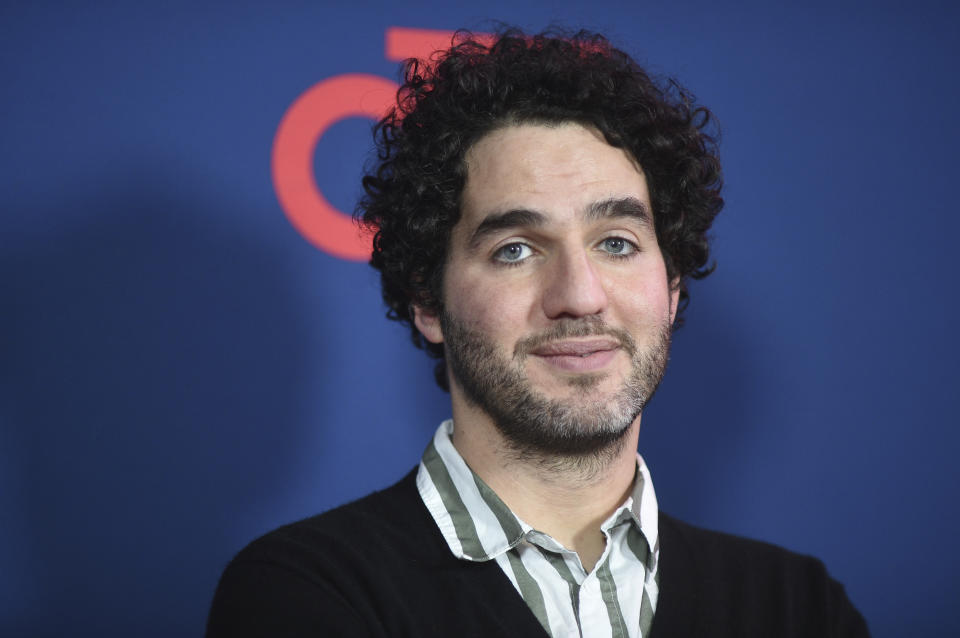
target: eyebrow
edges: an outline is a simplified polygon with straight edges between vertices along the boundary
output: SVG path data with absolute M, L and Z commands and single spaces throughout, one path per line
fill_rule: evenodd
M 537 211 L 526 209 L 513 209 L 505 212 L 488 214 L 474 231 L 471 236 L 468 245 L 472 248 L 477 248 L 484 238 L 490 235 L 506 229 L 525 227 L 535 227 L 544 225 L 547 220 L 546 215 Z
M 536 227 L 545 225 L 549 219 L 546 215 L 538 211 L 526 209 L 512 209 L 507 211 L 488 214 L 472 233 L 468 245 L 472 249 L 478 247 L 485 237 L 503 230 L 525 227 Z M 595 221 L 605 218 L 628 218 L 636 220 L 645 226 L 652 226 L 652 216 L 647 206 L 636 197 L 625 197 L 623 198 L 611 198 L 594 202 L 584 211 L 583 216 L 586 221 Z
M 652 225 L 652 216 L 647 206 L 641 201 L 634 197 L 625 197 L 623 198 L 612 198 L 596 202 L 589 206 L 584 217 L 588 221 L 594 221 L 604 218 L 631 218 L 646 226 Z

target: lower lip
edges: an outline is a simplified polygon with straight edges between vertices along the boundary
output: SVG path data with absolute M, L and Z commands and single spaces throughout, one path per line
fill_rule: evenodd
M 574 372 L 593 372 L 603 369 L 616 356 L 617 350 L 612 350 L 596 351 L 586 356 L 572 355 L 535 355 L 541 360 L 552 366 L 565 371 Z

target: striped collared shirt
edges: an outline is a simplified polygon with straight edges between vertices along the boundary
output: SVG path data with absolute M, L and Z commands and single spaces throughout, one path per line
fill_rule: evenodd
M 459 559 L 471 561 L 495 560 L 552 638 L 571 637 L 593 638 L 598 637 L 635 638 L 649 635 L 658 596 L 657 568 L 659 553 L 656 500 L 649 471 L 638 454 L 636 481 L 631 495 L 600 527 L 606 538 L 605 550 L 590 573 L 585 571 L 576 553 L 516 517 L 502 501 L 466 464 L 451 442 L 453 422 L 449 420 L 441 424 L 423 456 L 417 476 L 418 491 L 454 555 Z

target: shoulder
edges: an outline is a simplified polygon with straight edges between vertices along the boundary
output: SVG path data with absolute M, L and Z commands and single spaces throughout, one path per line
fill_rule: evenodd
M 863 619 L 847 598 L 844 588 L 831 577 L 821 560 L 768 543 L 700 528 L 662 514 L 660 518 L 660 564 L 661 596 L 657 611 L 657 620 L 687 624 L 694 635 L 708 625 L 729 627 L 728 633 L 718 633 L 714 628 L 702 635 L 868 636 Z M 692 623 L 700 623 L 701 629 L 693 630 Z
M 661 513 L 659 520 L 661 545 L 668 553 L 681 552 L 688 557 L 696 560 L 700 568 L 731 570 L 735 574 L 759 567 L 765 571 L 778 572 L 785 570 L 811 571 L 816 574 L 825 573 L 822 563 L 813 557 L 793 552 L 776 545 L 731 534 L 701 528 Z
M 238 554 L 234 561 L 263 561 L 311 565 L 320 560 L 336 560 L 343 552 L 358 551 L 367 555 L 380 551 L 402 551 L 422 547 L 422 543 L 412 543 L 412 533 L 430 529 L 428 515 L 417 492 L 414 479 L 415 473 L 411 472 L 396 484 L 334 509 L 278 528 L 252 542 Z
M 443 542 L 439 532 L 430 528 L 429 514 L 421 503 L 412 473 L 395 485 L 330 511 L 279 528 L 255 540 L 237 554 L 224 571 L 215 594 L 208 622 L 208 636 L 308 635 L 320 629 L 329 634 L 375 635 L 379 632 L 371 624 L 388 601 L 396 596 L 398 584 L 415 580 L 426 564 L 446 559 L 444 552 L 435 550 L 437 541 Z
M 414 471 L 396 485 L 325 513 L 277 529 L 250 543 L 230 562 L 220 580 L 208 617 L 207 638 L 302 637 L 324 635 L 376 638 L 391 636 L 461 636 L 465 638 L 499 635 L 543 635 L 541 627 L 495 561 L 475 562 L 458 560 L 450 550 L 417 491 Z

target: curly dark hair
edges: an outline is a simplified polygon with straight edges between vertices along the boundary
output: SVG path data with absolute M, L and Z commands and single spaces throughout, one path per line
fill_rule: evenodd
M 427 342 L 413 323 L 413 304 L 439 315 L 443 308 L 442 281 L 451 230 L 460 218 L 460 201 L 466 178 L 465 154 L 479 139 L 495 129 L 522 123 L 576 123 L 597 129 L 610 145 L 627 150 L 643 169 L 649 187 L 657 238 L 670 280 L 679 282 L 680 303 L 675 325 L 682 323 L 681 313 L 689 301 L 687 278 L 699 279 L 711 273 L 707 232 L 724 203 L 720 195 L 722 180 L 710 110 L 695 104 L 693 96 L 673 80 L 657 82 L 625 53 L 611 45 L 603 36 L 585 31 L 570 34 L 553 31 L 531 36 L 510 28 L 489 39 L 458 31 L 449 50 L 435 53 L 429 62 L 406 60 L 396 105 L 374 128 L 379 162 L 363 179 L 365 195 L 357 205 L 356 218 L 374 233 L 371 265 L 379 271 L 388 317 L 409 325 L 414 343 L 440 360 L 436 370 L 437 383 L 447 390 L 443 345 Z

